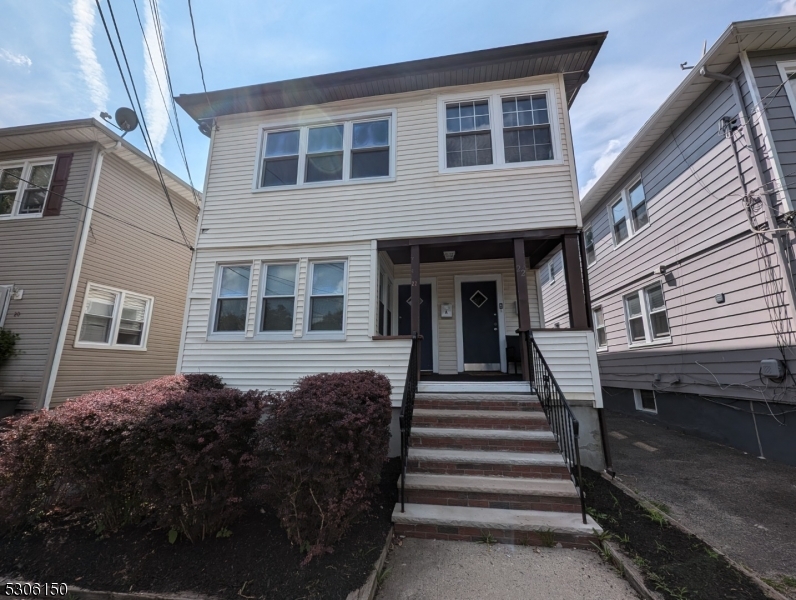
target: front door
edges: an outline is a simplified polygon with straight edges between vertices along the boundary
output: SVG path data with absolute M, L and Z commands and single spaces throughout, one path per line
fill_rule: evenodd
M 420 284 L 420 333 L 423 337 L 420 348 L 421 354 L 421 371 L 433 371 L 433 338 L 432 313 L 433 309 L 431 284 Z M 411 285 L 398 285 L 398 335 L 411 335 Z
M 478 282 L 461 282 L 461 305 L 463 362 L 465 371 L 501 371 L 500 339 L 497 290 L 497 283 L 493 280 Z

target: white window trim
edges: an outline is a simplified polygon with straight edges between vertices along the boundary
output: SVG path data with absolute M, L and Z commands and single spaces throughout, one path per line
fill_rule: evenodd
M 7 284 L 5 285 L 0 285 L 0 289 L 5 289 L 6 293 L 4 297 L 0 297 L 3 300 L 0 304 L 0 327 L 3 327 L 10 303 L 11 297 L 14 291 L 14 284 Z
M 14 161 L 9 161 L 4 163 L 0 163 L 0 171 L 4 169 L 17 167 L 21 166 L 23 168 L 20 182 L 18 186 L 14 203 L 10 214 L 0 215 L 0 220 L 11 220 L 20 219 L 41 218 L 46 208 L 46 200 L 41 212 L 29 214 L 17 214 L 26 190 L 29 184 L 25 180 L 30 180 L 30 173 L 33 167 L 52 164 L 53 166 L 47 188 L 48 192 L 51 187 L 55 171 L 56 156 Z
M 256 304 L 256 320 L 254 332 L 254 337 L 263 340 L 293 340 L 296 327 L 296 309 L 298 305 L 298 284 L 300 269 L 300 261 L 297 257 L 296 259 L 291 259 L 268 261 L 262 261 L 260 265 L 259 277 L 260 277 L 258 296 Z M 281 265 L 295 265 L 296 269 L 293 296 L 294 300 L 293 325 L 290 330 L 274 332 L 261 330 L 264 307 L 265 291 L 267 268 L 270 266 L 279 266 Z
M 603 310 L 602 306 L 597 306 L 592 308 L 594 328 L 595 347 L 597 352 L 604 352 L 608 351 L 607 336 L 607 328 L 605 324 L 605 314 Z M 597 333 L 598 328 L 596 316 L 596 311 L 601 311 L 603 314 L 603 324 L 602 328 L 606 335 L 606 344 L 602 346 L 599 343 L 599 339 Z
M 308 258 L 307 281 L 305 288 L 305 294 L 303 322 L 303 335 L 305 339 L 318 340 L 346 340 L 348 302 L 349 298 L 348 293 L 349 259 L 346 257 L 323 257 L 321 258 Z M 343 289 L 343 314 L 342 329 L 339 331 L 312 331 L 310 328 L 311 322 L 311 312 L 312 284 L 315 264 L 322 264 L 335 263 L 338 262 L 344 262 Z
M 620 194 L 609 203 L 607 209 L 613 243 L 614 247 L 618 248 L 622 246 L 639 234 L 649 228 L 652 222 L 649 211 L 649 207 L 646 189 L 644 190 L 645 194 L 645 202 L 647 210 L 647 223 L 639 229 L 635 229 L 632 216 L 632 209 L 629 196 L 629 190 L 640 183 L 643 185 L 642 177 L 639 175 L 621 190 Z M 619 201 L 624 202 L 627 214 L 627 220 L 628 236 L 620 242 L 617 242 L 614 227 L 613 213 L 612 209 Z M 595 263 L 596 261 L 596 245 L 595 247 Z
M 438 107 L 438 166 L 440 174 L 448 174 L 477 171 L 542 167 L 554 165 L 564 165 L 559 124 L 559 110 L 557 88 L 552 84 L 502 89 L 496 92 L 475 92 L 441 95 L 437 97 Z M 502 98 L 523 95 L 541 94 L 547 94 L 548 112 L 554 156 L 553 160 L 505 163 L 503 139 L 503 127 Z M 448 168 L 446 162 L 446 104 L 458 101 L 474 101 L 487 99 L 489 111 L 493 156 L 493 164 Z
M 655 390 L 651 390 L 655 404 L 655 410 L 644 408 L 642 404 L 641 394 L 641 390 L 637 389 L 633 389 L 634 397 L 634 401 L 636 410 L 648 413 L 654 414 L 658 414 L 657 405 L 657 399 L 655 394 Z
M 254 266 L 252 261 L 233 261 L 231 262 L 220 262 L 215 264 L 215 270 L 213 288 L 213 293 L 211 297 L 211 306 L 209 312 L 209 317 L 207 339 L 218 340 L 229 340 L 238 341 L 244 339 L 247 333 L 249 314 L 251 306 L 251 289 L 254 272 Z M 236 266 L 248 266 L 250 269 L 249 286 L 247 291 L 246 320 L 247 326 L 242 331 L 236 332 L 218 332 L 214 331 L 217 307 L 221 282 L 221 271 L 223 267 L 234 267 Z
M 625 319 L 627 342 L 629 348 L 634 348 L 670 344 L 672 343 L 671 327 L 670 325 L 669 336 L 656 339 L 652 337 L 649 308 L 646 296 L 646 290 L 659 284 L 661 285 L 662 293 L 665 289 L 662 282 L 658 281 L 645 286 L 637 291 L 626 294 L 622 296 L 622 303 Z M 645 341 L 639 341 L 633 342 L 631 339 L 629 317 L 627 307 L 626 299 L 634 294 L 638 295 L 641 307 L 641 316 L 643 323 L 645 335 Z M 664 307 L 668 321 L 668 310 L 666 306 L 664 293 Z
M 362 112 L 322 118 L 314 117 L 310 118 L 276 121 L 259 126 L 257 149 L 251 193 L 269 193 L 290 191 L 290 190 L 376 183 L 395 182 L 396 176 L 397 109 Z M 353 122 L 389 119 L 390 151 L 390 174 L 386 176 L 354 179 L 350 178 Z M 316 182 L 304 182 L 308 133 L 309 127 L 336 125 L 344 124 L 343 147 L 343 180 Z M 285 185 L 264 187 L 260 186 L 265 146 L 266 133 L 300 129 L 297 183 L 293 185 Z
M 594 227 L 592 223 L 583 229 L 584 235 L 584 253 L 587 259 L 587 266 L 591 266 L 595 264 L 597 260 L 596 244 L 594 240 Z M 589 263 L 588 257 L 588 253 L 586 249 L 586 232 L 591 232 L 592 236 L 592 247 L 594 255 L 594 259 Z
M 154 297 L 105 285 L 88 282 L 85 290 L 83 303 L 73 345 L 76 348 L 85 348 L 111 350 L 135 351 L 142 352 L 147 351 L 148 337 L 154 305 Z M 88 342 L 79 340 L 81 330 L 89 299 L 89 293 L 91 289 L 105 290 L 117 294 L 117 299 L 112 317 L 112 327 L 108 343 Z M 147 301 L 147 305 L 142 335 L 141 346 L 135 346 L 117 343 L 118 332 L 121 321 L 121 309 L 127 296 Z

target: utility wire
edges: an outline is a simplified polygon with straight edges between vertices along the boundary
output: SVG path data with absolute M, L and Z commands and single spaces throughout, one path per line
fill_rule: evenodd
M 107 0 L 110 13 L 116 35 L 129 77 L 135 100 L 139 110 L 139 116 L 142 126 L 143 139 L 151 158 L 165 195 L 179 230 L 186 246 L 193 249 L 179 220 L 162 173 L 160 165 L 155 154 L 154 149 L 145 119 L 144 112 L 137 91 L 132 73 L 126 54 L 112 7 L 111 0 Z M 99 0 L 94 0 L 100 13 L 109 43 L 113 46 L 114 43 L 102 11 Z M 124 74 L 120 66 L 117 57 L 117 64 L 120 68 L 120 73 L 124 80 Z M 125 84 L 131 104 L 133 100 Z
M 197 58 L 200 71 L 203 88 L 210 112 L 213 117 L 215 116 L 206 86 L 203 68 L 201 58 L 196 32 L 195 24 L 192 9 L 192 4 L 191 0 L 188 0 L 188 5 L 191 24 L 193 34 L 193 38 L 196 50 Z
M 168 88 L 174 115 L 174 119 L 172 119 L 171 112 L 167 104 L 148 41 L 144 29 L 140 15 L 137 0 L 133 2 L 138 22 L 157 84 L 169 121 L 170 127 L 178 146 L 187 174 L 195 204 L 198 206 L 200 203 L 198 199 L 187 159 L 187 156 L 180 126 L 176 105 L 173 99 L 173 93 L 167 61 L 163 64 L 167 78 Z M 164 61 L 166 61 L 165 45 L 161 43 L 160 48 Z

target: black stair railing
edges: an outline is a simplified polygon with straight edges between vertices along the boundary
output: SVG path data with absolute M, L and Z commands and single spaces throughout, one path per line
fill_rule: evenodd
M 579 450 L 579 424 L 558 384 L 531 333 L 526 331 L 521 333 L 525 338 L 528 350 L 531 384 L 535 389 L 552 431 L 556 438 L 560 450 L 579 495 L 583 522 L 586 523 L 586 515 L 585 500 L 582 483 L 581 465 Z
M 422 337 L 415 333 L 412 338 L 410 354 L 399 417 L 401 453 L 401 513 L 405 508 L 405 481 L 408 459 L 408 454 L 415 397 L 418 389 L 419 357 L 419 343 Z

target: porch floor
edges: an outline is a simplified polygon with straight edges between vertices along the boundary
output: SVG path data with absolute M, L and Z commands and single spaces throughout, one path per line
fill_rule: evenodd
M 427 382 L 462 382 L 485 381 L 495 382 L 512 381 L 522 381 L 522 374 L 508 374 L 497 371 L 469 371 L 455 374 L 444 375 L 430 372 L 421 372 L 420 377 L 420 381 Z

